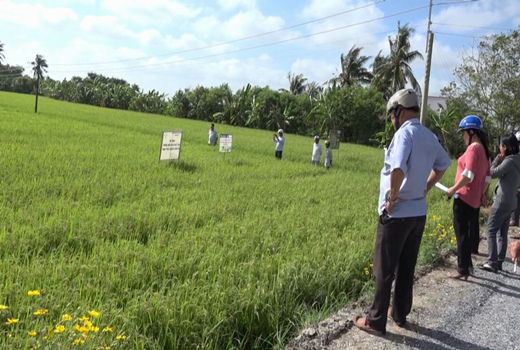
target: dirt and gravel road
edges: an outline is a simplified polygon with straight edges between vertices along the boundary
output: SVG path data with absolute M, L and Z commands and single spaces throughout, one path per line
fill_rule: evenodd
M 449 350 L 457 349 L 464 350 L 520 350 L 520 271 L 514 275 L 512 262 L 508 259 L 504 266 L 504 271 L 497 274 L 476 269 L 475 276 L 466 282 L 448 279 L 447 276 L 455 271 L 455 257 L 451 257 L 445 265 L 419 278 L 415 287 L 413 311 L 409 317 L 409 325 L 406 329 L 397 327 L 393 322 L 389 321 L 386 336 L 379 337 L 367 334 L 354 327 L 350 320 L 353 313 L 365 313 L 370 298 L 347 307 L 332 317 L 312 327 L 306 329 L 288 345 L 287 350 L 373 350 L 408 349 Z M 485 254 L 472 256 L 475 264 L 485 260 Z M 487 251 L 487 247 L 483 241 L 480 248 L 481 252 Z M 516 234 L 519 229 L 512 229 L 510 233 Z

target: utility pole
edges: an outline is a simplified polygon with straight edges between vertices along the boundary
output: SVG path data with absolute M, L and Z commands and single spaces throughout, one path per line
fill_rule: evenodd
M 422 92 L 422 98 L 420 120 L 421 124 L 424 125 L 426 121 L 426 117 L 428 106 L 428 101 L 429 85 L 431 66 L 432 54 L 434 35 L 431 31 L 431 26 L 432 22 L 431 19 L 433 3 L 433 0 L 430 0 L 429 16 L 428 21 L 428 27 L 426 52 L 427 56 L 425 70 L 424 84 Z

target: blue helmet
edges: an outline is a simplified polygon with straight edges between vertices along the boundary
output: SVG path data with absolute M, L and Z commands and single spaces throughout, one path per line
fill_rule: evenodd
M 482 121 L 479 117 L 474 115 L 470 115 L 463 118 L 460 123 L 457 132 L 461 132 L 460 131 L 472 129 L 477 130 L 481 130 L 483 125 Z

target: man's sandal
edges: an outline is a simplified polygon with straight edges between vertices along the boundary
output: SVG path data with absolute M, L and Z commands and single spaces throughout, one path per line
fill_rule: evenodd
M 363 331 L 374 335 L 380 336 L 384 335 L 387 331 L 380 331 L 373 328 L 369 326 L 366 322 L 366 317 L 363 317 L 359 315 L 354 315 L 352 319 L 353 324 L 358 328 Z

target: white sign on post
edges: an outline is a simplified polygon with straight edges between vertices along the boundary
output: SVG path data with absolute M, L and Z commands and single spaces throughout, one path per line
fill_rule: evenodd
M 219 152 L 224 153 L 230 153 L 232 149 L 232 135 L 230 134 L 222 134 L 220 135 L 219 146 Z
M 330 142 L 331 146 L 329 146 L 333 149 L 339 149 L 340 140 L 341 132 L 338 130 L 330 130 L 329 137 Z
M 182 131 L 164 131 L 163 133 L 161 149 L 160 156 L 160 161 L 175 160 L 179 160 L 180 158 L 181 147 L 182 135 Z

